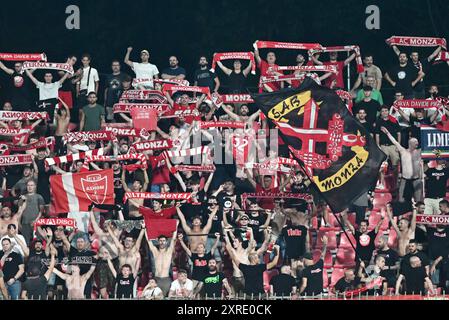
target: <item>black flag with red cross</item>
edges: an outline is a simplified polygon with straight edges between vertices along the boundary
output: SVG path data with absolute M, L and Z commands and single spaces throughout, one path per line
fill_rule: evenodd
M 341 99 L 333 90 L 319 85 L 308 77 L 299 88 L 289 89 L 271 93 L 254 94 L 253 98 L 260 109 L 272 124 L 278 128 L 282 139 L 288 146 L 291 153 L 298 161 L 309 178 L 334 212 L 340 212 L 349 207 L 353 201 L 372 188 L 376 183 L 380 167 L 386 156 L 378 147 L 374 140 L 361 124 L 353 117 Z

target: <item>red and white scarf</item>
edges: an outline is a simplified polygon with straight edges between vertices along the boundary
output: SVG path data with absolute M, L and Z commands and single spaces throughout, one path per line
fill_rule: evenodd
M 0 136 L 17 136 L 17 135 L 29 133 L 32 130 L 26 129 L 14 129 L 0 128 Z
M 414 100 L 399 100 L 394 102 L 393 106 L 396 108 L 411 108 L 420 109 L 435 108 L 439 108 L 443 105 L 440 101 L 436 100 L 416 99 Z
M 439 52 L 439 53 L 435 59 L 435 62 L 438 62 L 449 61 L 449 52 L 445 51 L 443 51 Z
M 46 138 L 25 146 L 18 146 L 10 144 L 2 144 L 0 145 L 0 149 L 4 150 L 3 153 L 5 155 L 9 154 L 9 152 L 21 152 L 38 149 L 45 148 L 50 148 L 51 151 L 54 147 L 55 141 L 54 137 L 46 137 Z
M 245 122 L 225 121 L 200 121 L 199 120 L 198 125 L 200 129 L 217 128 L 227 128 L 244 129 L 246 125 L 246 123 Z
M 77 132 L 73 132 L 67 133 L 64 135 L 63 140 L 67 143 L 77 143 L 83 141 L 117 141 L 117 139 L 113 132 L 104 130 L 100 130 L 102 131 L 95 131 Z
M 162 91 L 165 92 L 163 93 L 168 92 L 172 95 L 174 93 L 178 91 L 183 92 L 190 92 L 201 93 L 207 95 L 208 98 L 211 99 L 210 87 L 187 86 L 183 86 L 172 84 L 164 84 L 163 87 Z
M 342 90 L 335 90 L 336 94 L 343 100 L 346 100 L 347 105 L 348 109 L 352 112 L 353 102 L 351 94 L 349 92 Z
M 163 86 L 165 84 L 174 84 L 182 86 L 189 86 L 190 84 L 188 80 L 174 79 L 156 79 L 155 78 L 154 83 L 159 83 Z
M 74 74 L 73 66 L 71 64 L 65 63 L 40 62 L 24 62 L 22 67 L 22 71 L 26 70 L 37 69 L 46 69 L 62 71 L 66 72 L 70 74 Z
M 440 46 L 446 50 L 447 50 L 446 43 L 446 38 L 422 37 L 399 36 L 393 36 L 387 39 L 386 38 L 386 43 L 390 45 L 402 46 L 419 47 L 431 47 Z
M 46 57 L 45 53 L 0 53 L 0 60 L 7 61 L 47 61 L 47 57 Z
M 214 165 L 202 165 L 198 166 L 192 165 L 178 165 L 176 166 L 175 167 L 176 171 L 182 171 L 180 172 L 186 171 L 205 172 L 214 172 L 216 168 Z
M 353 45 L 348 45 L 344 46 L 323 47 L 321 49 L 313 50 L 309 50 L 309 57 L 318 52 L 346 52 L 355 51 L 356 55 L 357 73 L 363 73 L 364 71 L 360 50 L 359 46 Z
M 32 155 L 30 154 L 16 154 L 14 155 L 6 155 L 0 156 L 0 166 L 8 166 L 19 165 L 30 164 L 33 162 L 32 159 Z
M 173 148 L 173 141 L 171 140 L 151 140 L 147 141 L 139 142 L 133 144 L 130 149 L 131 151 L 131 148 L 137 152 L 140 152 L 152 150 L 160 150 L 169 149 Z
M 111 132 L 116 136 L 138 137 L 142 138 L 147 139 L 151 136 L 150 135 L 147 130 L 143 128 L 140 130 L 130 127 L 129 126 L 125 124 L 125 126 L 114 126 L 111 124 L 109 124 L 105 126 L 104 125 L 103 129 Z
M 223 103 L 254 103 L 254 101 L 249 94 L 228 94 L 220 96 Z
M 68 163 L 70 163 L 78 160 L 85 159 L 86 156 L 97 155 L 102 155 L 104 151 L 103 147 L 98 149 L 92 150 L 90 150 L 85 152 L 81 152 L 68 155 L 64 156 L 50 158 L 46 158 L 45 161 L 46 166 L 58 165 Z
M 256 73 L 256 65 L 254 55 L 254 53 L 250 52 L 227 52 L 223 53 L 215 53 L 213 57 L 212 66 L 210 70 L 210 71 L 214 73 L 216 68 L 216 65 L 217 61 L 232 60 L 250 60 L 252 65 L 251 72 L 254 76 Z
M 6 111 L 0 111 L 0 120 L 3 121 L 25 120 L 29 120 L 31 121 L 41 119 L 48 120 L 49 118 L 47 112 L 28 112 Z
M 203 154 L 205 155 L 209 154 L 210 150 L 208 146 L 200 146 L 202 147 L 190 148 L 192 149 L 173 150 L 169 150 L 164 152 L 164 155 L 169 158 L 178 157 L 183 157 L 194 156 Z
M 303 66 L 275 66 L 269 67 L 269 71 L 300 71 L 305 73 L 312 72 L 331 72 L 336 74 L 338 73 L 337 68 L 335 65 L 307 65 Z
M 250 135 L 240 135 L 234 134 L 231 141 L 232 143 L 232 152 L 233 156 L 236 161 L 236 165 L 240 167 L 244 166 L 248 161 L 251 148 L 254 141 L 254 137 Z
M 36 228 L 40 226 L 62 226 L 76 228 L 76 220 L 72 218 L 51 218 L 47 219 L 39 219 L 35 221 L 34 226 Z
M 124 198 L 124 202 L 125 202 L 129 199 L 150 199 L 171 200 L 188 200 L 192 197 L 191 193 L 165 193 L 143 192 L 126 192 Z
M 147 104 L 127 103 L 117 103 L 119 104 L 114 104 L 113 109 L 113 113 L 130 113 L 132 109 L 141 109 L 154 110 L 158 111 L 158 113 L 162 114 L 168 111 L 170 108 L 168 104 L 161 103 L 155 104 Z
M 122 155 L 114 156 L 94 155 L 90 155 L 85 157 L 82 171 L 88 171 L 90 162 L 112 162 L 119 161 L 134 160 L 138 160 L 143 167 L 147 169 L 147 159 L 145 155 L 144 154 L 132 153 Z
M 278 163 L 269 161 L 271 162 L 263 163 L 245 163 L 244 167 L 248 169 L 265 170 L 273 171 L 281 173 L 293 173 L 293 172 L 292 168 L 289 168 L 282 165 Z
M 421 224 L 434 225 L 449 225 L 449 215 L 428 215 L 425 214 L 421 215 L 416 215 L 416 223 Z
M 258 49 L 272 48 L 273 49 L 285 49 L 304 50 L 319 49 L 323 47 L 320 44 L 316 43 L 294 43 L 288 42 L 266 41 L 261 41 L 257 40 L 254 44 L 253 46 Z
M 120 102 L 124 100 L 131 100 L 150 101 L 156 101 L 159 103 L 165 103 L 167 102 L 166 98 L 162 95 L 160 91 L 152 90 L 128 90 L 124 92 L 123 93 L 120 98 Z

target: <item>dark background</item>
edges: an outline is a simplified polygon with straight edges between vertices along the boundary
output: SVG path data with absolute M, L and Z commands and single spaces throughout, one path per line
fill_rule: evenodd
M 243 1 L 234 0 L 220 1 L 207 0 L 189 1 L 147 1 L 141 0 L 121 1 L 117 0 L 43 1 L 2 1 L 0 9 L 0 52 L 46 52 L 49 62 L 64 62 L 67 54 L 73 53 L 78 56 L 87 51 L 93 57 L 92 66 L 96 67 L 101 75 L 109 73 L 111 60 L 117 57 L 122 62 L 128 46 L 135 47 L 130 60 L 138 61 L 140 49 L 149 49 L 151 62 L 157 65 L 160 71 L 167 66 L 169 55 L 176 55 L 187 72 L 190 81 L 196 67 L 199 55 L 204 54 L 211 58 L 213 52 L 236 51 L 250 51 L 255 40 L 270 40 L 294 42 L 318 42 L 325 46 L 333 45 L 356 44 L 360 46 L 362 55 L 369 52 L 374 55 L 375 62 L 384 72 L 398 61 L 393 52 L 385 43 L 385 39 L 393 35 L 445 37 L 449 36 L 449 0 L 381 1 L 366 1 L 360 0 L 332 1 L 322 0 L 310 1 L 288 0 L 265 1 L 261 0 Z M 442 86 L 440 92 L 447 95 L 449 91 L 449 67 L 444 63 L 432 67 L 426 81 L 426 86 L 433 82 Z M 71 4 L 79 5 L 81 16 L 81 30 L 66 30 L 65 23 L 67 16 L 64 9 Z M 380 30 L 366 30 L 365 21 L 368 16 L 365 12 L 366 7 L 372 3 L 380 7 Z M 278 63 L 282 65 L 293 65 L 296 52 L 291 50 L 278 50 Z M 388 99 L 394 92 L 385 84 L 384 96 Z M 425 57 L 434 50 L 420 47 L 419 52 Z M 0 83 L 4 88 L 5 78 L 2 72 Z M 251 85 L 256 86 L 257 78 L 252 76 Z M 353 81 L 356 74 L 354 64 L 352 70 Z M 132 74 L 128 67 L 122 67 L 126 71 Z M 347 54 L 341 52 L 342 58 Z

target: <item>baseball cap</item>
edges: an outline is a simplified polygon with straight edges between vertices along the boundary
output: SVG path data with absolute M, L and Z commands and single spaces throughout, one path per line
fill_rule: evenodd
M 141 51 L 141 53 L 145 53 L 149 55 L 149 51 L 145 49 Z
M 311 252 L 306 252 L 303 256 L 303 258 L 309 260 L 313 260 L 313 256 Z

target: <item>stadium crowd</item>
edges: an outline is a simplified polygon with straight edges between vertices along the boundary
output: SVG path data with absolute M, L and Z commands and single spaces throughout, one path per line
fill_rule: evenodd
M 422 160 L 420 125 L 446 125 L 447 106 L 428 109 L 397 108 L 383 101 L 410 99 L 437 99 L 439 87 L 426 81 L 432 62 L 442 49 L 440 45 L 427 57 L 421 57 L 420 49 L 391 47 L 399 61 L 387 70 L 375 65 L 374 56 L 364 53 L 362 71 L 351 88 L 345 88 L 345 68 L 361 54 L 354 51 L 343 59 L 339 52 L 298 54 L 294 63 L 283 61 L 284 65 L 306 66 L 335 66 L 338 72 L 308 73 L 316 81 L 334 90 L 346 90 L 351 96 L 352 113 L 373 137 L 388 159 L 380 170 L 378 184 L 358 198 L 345 212 L 333 213 L 298 166 L 284 165 L 285 171 L 253 165 L 275 163 L 278 158 L 290 159 L 287 147 L 280 138 L 276 149 L 266 149 L 275 139 L 256 105 L 248 101 L 233 103 L 221 99 L 219 95 L 246 95 L 253 68 L 257 67 L 261 76 L 275 80 L 260 83 L 260 92 L 271 92 L 300 85 L 306 74 L 301 68 L 290 73 L 277 70 L 276 50 L 261 49 L 255 44 L 254 59 L 215 62 L 222 71 L 212 72 L 210 57 L 201 56 L 196 67 L 190 67 L 191 79 L 174 55 L 162 70 L 150 62 L 150 52 L 143 49 L 138 57 L 130 46 L 123 59 L 111 61 L 110 75 L 101 76 L 89 54 L 67 57 L 66 63 L 74 67 L 75 73 L 23 69 L 23 62 L 0 62 L 0 67 L 8 77 L 8 83 L 2 83 L 3 111 L 48 112 L 49 118 L 33 120 L 0 120 L 0 128 L 19 130 L 20 134 L 1 136 L 1 144 L 14 151 L 9 154 L 32 154 L 32 163 L 27 165 L 2 165 L 0 169 L 2 193 L 0 203 L 0 292 L 3 299 L 178 299 L 275 297 L 293 299 L 324 296 L 430 294 L 445 293 L 449 284 L 449 232 L 447 224 L 435 225 L 417 223 L 417 215 L 448 215 L 449 211 L 446 189 L 449 172 L 444 158 L 437 161 Z M 51 207 L 56 195 L 51 176 L 82 172 L 87 165 L 91 172 L 112 168 L 114 205 L 106 206 L 93 203 L 87 212 L 56 212 Z M 133 112 L 113 106 L 140 103 L 167 104 L 170 111 L 181 111 L 171 116 L 157 116 L 155 129 L 144 134 L 127 134 L 108 141 L 68 140 L 66 135 L 71 132 L 97 132 L 108 128 L 135 128 Z M 172 154 L 157 149 L 136 151 L 145 155 L 145 161 L 117 157 L 135 152 L 136 142 L 170 140 Z M 100 150 L 113 161 L 84 161 L 81 157 L 49 164 L 46 159 Z M 176 220 L 174 231 L 149 235 L 148 228 L 154 220 Z M 190 84 L 207 89 L 213 94 L 163 90 L 167 84 L 186 86 Z M 225 136 L 223 127 L 201 127 L 200 122 L 232 122 L 241 125 Z M 36 221 L 54 217 L 76 219 L 76 226 L 41 224 Z M 172 198 L 148 199 L 129 197 L 123 202 L 125 194 L 139 193 L 172 194 Z M 150 90 L 149 97 L 122 97 L 136 90 Z M 180 152 L 198 146 L 208 151 L 194 155 Z M 247 144 L 252 144 L 242 162 L 237 155 Z M 218 153 L 236 161 L 212 161 Z M 37 148 L 29 148 L 40 141 L 55 141 Z M 305 198 L 283 197 L 278 194 L 302 194 Z M 199 145 L 193 140 L 199 133 L 202 138 Z M 268 196 L 251 198 L 251 194 Z M 250 137 L 256 130 L 263 133 Z

